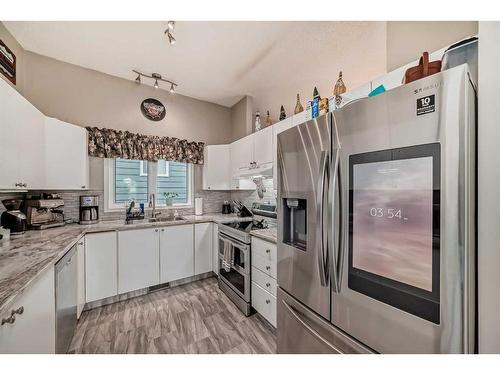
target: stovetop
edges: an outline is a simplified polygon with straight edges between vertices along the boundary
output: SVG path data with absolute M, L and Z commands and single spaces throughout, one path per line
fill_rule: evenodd
M 253 221 L 228 223 L 224 224 L 223 225 L 240 231 L 248 233 L 252 230 L 259 229 L 264 229 L 268 227 L 268 225 L 265 221 L 261 220 L 260 221 L 254 220 Z

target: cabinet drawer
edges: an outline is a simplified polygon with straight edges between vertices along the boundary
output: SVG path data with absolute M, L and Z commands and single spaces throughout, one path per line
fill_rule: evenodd
M 264 273 L 276 279 L 277 277 L 277 264 L 276 260 L 271 260 L 256 253 L 252 251 L 252 266 L 258 269 Z
M 255 237 L 252 237 L 252 256 L 254 253 L 269 260 L 274 260 L 276 263 L 277 257 L 277 248 L 276 244 L 271 243 Z
M 260 286 L 265 290 L 270 293 L 274 296 L 276 296 L 277 290 L 277 284 L 276 279 L 265 273 L 261 271 L 257 268 L 256 267 L 252 267 L 252 281 L 259 285 Z
M 276 328 L 276 318 L 277 312 L 276 301 L 276 297 L 275 297 L 255 283 L 256 282 L 252 282 L 252 306 L 267 320 Z

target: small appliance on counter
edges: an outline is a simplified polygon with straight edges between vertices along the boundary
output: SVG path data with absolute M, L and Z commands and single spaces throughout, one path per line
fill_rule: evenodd
M 230 214 L 231 212 L 231 207 L 229 201 L 224 201 L 223 205 L 222 206 L 222 214 Z
M 27 226 L 26 215 L 19 210 L 24 200 L 16 199 L 7 199 L 2 201 L 2 203 L 5 207 L 7 211 L 3 212 L 0 219 L 1 225 L 5 228 L 10 229 L 10 235 L 17 235 L 24 234 Z
M 26 215 L 28 228 L 33 229 L 41 230 L 65 225 L 63 207 L 64 209 L 64 201 L 58 195 L 52 196 L 53 195 L 47 196 L 43 195 L 38 199 L 29 199 L 25 200 L 23 210 Z
M 97 195 L 92 196 L 80 196 L 80 205 L 79 224 L 94 224 L 99 222 L 99 199 Z

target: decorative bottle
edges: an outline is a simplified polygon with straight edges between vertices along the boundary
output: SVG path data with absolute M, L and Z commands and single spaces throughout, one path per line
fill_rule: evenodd
M 255 131 L 257 131 L 261 130 L 261 124 L 260 113 L 257 109 L 255 116 Z
M 286 113 L 283 105 L 281 105 L 280 112 L 279 120 L 281 121 L 285 119 L 286 117 Z
M 265 123 L 266 127 L 269 126 L 273 125 L 272 124 L 272 122 L 270 116 L 269 109 L 267 112 Z
M 339 72 L 339 77 L 334 87 L 334 91 L 333 93 L 335 97 L 335 101 L 336 107 L 340 106 L 342 101 L 342 97 L 341 95 L 345 93 L 347 90 L 342 78 L 342 71 Z
M 300 97 L 298 93 L 297 92 L 297 97 L 296 104 L 294 112 L 294 114 L 297 114 L 303 111 L 304 111 L 304 109 L 300 101 Z

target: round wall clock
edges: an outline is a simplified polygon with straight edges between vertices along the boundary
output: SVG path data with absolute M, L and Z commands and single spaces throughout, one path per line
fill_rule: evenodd
M 153 98 L 149 98 L 144 100 L 141 104 L 141 111 L 146 118 L 153 121 L 161 121 L 165 117 L 166 113 L 166 109 L 164 105 L 158 100 Z

